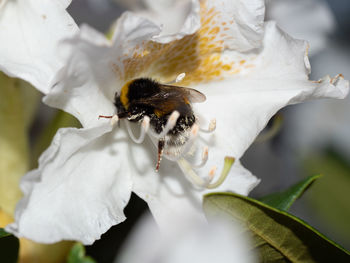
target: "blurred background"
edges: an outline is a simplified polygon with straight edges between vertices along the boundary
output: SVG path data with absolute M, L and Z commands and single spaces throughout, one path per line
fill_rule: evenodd
M 343 100 L 324 100 L 291 106 L 284 109 L 279 114 L 282 118 L 282 123 L 276 134 L 268 140 L 254 143 L 247 152 L 242 161 L 244 165 L 263 181 L 252 193 L 253 198 L 284 189 L 307 176 L 318 174 L 324 174 L 302 198 L 293 205 L 291 213 L 301 218 L 346 248 L 350 249 L 350 119 L 350 98 Z M 346 79 L 350 79 L 350 2 L 346 0 L 267 0 L 266 20 L 276 20 L 281 28 L 296 38 L 308 40 L 310 44 L 310 59 L 312 70 L 310 78 L 316 80 L 328 74 L 332 76 L 342 72 Z M 102 32 L 107 32 L 111 24 L 127 9 L 140 10 L 146 7 L 141 1 L 85 0 L 73 0 L 68 10 L 78 24 L 87 23 Z M 127 221 L 112 228 L 91 246 L 86 247 L 87 253 L 100 262 L 112 262 L 121 246 L 140 216 L 147 210 L 147 205 L 134 194 L 126 210 Z M 59 127 L 80 125 L 72 117 L 47 107 L 41 103 L 37 111 L 38 115 L 31 130 L 31 138 L 33 145 L 32 167 L 35 167 L 37 158 L 46 147 Z M 272 120 L 267 130 L 276 126 L 276 121 Z M 38 145 L 35 141 L 44 142 Z

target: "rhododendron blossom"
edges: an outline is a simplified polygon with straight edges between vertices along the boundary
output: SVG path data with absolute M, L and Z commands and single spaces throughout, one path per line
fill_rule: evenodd
M 66 40 L 62 45 L 71 51 L 64 68 L 56 75 L 54 85 L 43 101 L 49 105 L 62 109 L 77 117 L 83 125 L 82 129 L 65 128 L 58 131 L 51 145 L 40 158 L 39 167 L 26 175 L 22 182 L 24 197 L 17 207 L 16 222 L 7 227 L 7 231 L 42 242 L 49 243 L 65 239 L 79 240 L 86 244 L 91 244 L 113 225 L 126 220 L 123 211 L 133 192 L 145 200 L 160 227 L 165 230 L 170 227 L 168 218 L 190 212 L 202 220 L 201 202 L 203 194 L 213 191 L 230 191 L 246 195 L 258 184 L 259 180 L 243 167 L 239 161 L 245 151 L 274 114 L 280 109 L 288 105 L 316 98 L 344 98 L 348 91 L 348 83 L 340 75 L 333 78 L 326 77 L 318 81 L 309 81 L 310 67 L 307 56 L 308 45 L 304 41 L 294 39 L 278 28 L 274 22 L 264 22 L 264 0 L 245 1 L 237 0 L 194 1 L 182 26 L 176 34 L 162 34 L 161 28 L 152 21 L 129 12 L 122 15 L 116 23 L 112 39 L 107 39 L 104 35 L 85 25 L 75 36 Z M 162 83 L 169 83 L 198 90 L 206 96 L 206 102 L 192 104 L 196 120 L 196 126 L 179 157 L 175 159 L 165 153 L 158 174 L 155 170 L 157 151 L 154 142 L 157 138 L 145 120 L 133 124 L 124 119 L 112 118 L 119 123 L 112 126 L 109 121 L 98 115 L 113 116 L 116 112 L 114 97 L 127 82 L 138 78 L 150 78 Z M 224 167 L 224 159 L 237 161 L 231 167 Z M 141 140 L 136 133 L 141 132 Z

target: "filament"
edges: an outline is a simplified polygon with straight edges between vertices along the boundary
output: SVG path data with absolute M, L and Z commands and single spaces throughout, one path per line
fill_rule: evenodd
M 131 129 L 130 124 L 128 120 L 125 120 L 126 125 L 127 129 L 128 132 L 130 137 L 135 143 L 140 144 L 144 141 L 145 137 L 146 134 L 149 129 L 150 122 L 150 118 L 147 116 L 146 115 L 143 119 L 142 124 L 141 122 L 140 134 L 138 138 L 135 137 L 132 130 Z
M 201 162 L 199 164 L 195 164 L 191 166 L 195 168 L 200 168 L 204 166 L 207 163 L 208 159 L 208 147 L 206 146 L 203 148 Z
M 213 183 L 211 183 L 214 178 L 216 171 L 216 166 L 213 166 L 210 170 L 208 174 L 205 178 L 200 177 L 193 169 L 193 167 L 188 161 L 183 158 L 179 159 L 178 163 L 180 167 L 184 173 L 187 179 L 195 185 L 202 188 L 213 189 L 217 188 L 218 187 L 224 182 L 228 175 L 235 160 L 233 157 L 229 157 L 227 156 L 224 160 L 224 166 L 222 171 L 218 179 Z

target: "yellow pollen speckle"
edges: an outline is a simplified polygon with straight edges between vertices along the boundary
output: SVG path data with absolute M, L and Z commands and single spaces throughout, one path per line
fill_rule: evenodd
M 158 43 L 153 41 L 144 41 L 140 44 L 135 46 L 137 52 L 125 54 L 120 63 L 120 69 L 117 65 L 113 65 L 113 70 L 120 78 L 126 82 L 142 76 L 148 76 L 163 82 L 174 80 L 178 74 L 185 72 L 186 76 L 181 82 L 181 86 L 190 86 L 195 83 L 208 81 L 222 78 L 223 74 L 238 74 L 240 69 L 232 69 L 233 62 L 224 62 L 221 55 L 223 50 L 228 46 L 226 41 L 231 38 L 227 32 L 229 29 L 228 25 L 233 23 L 233 20 L 229 21 L 221 21 L 219 13 L 214 7 L 210 8 L 207 7 L 207 1 L 204 0 L 200 2 L 201 28 L 195 33 L 165 44 Z M 239 65 L 243 65 L 245 61 L 241 60 Z M 122 94 L 127 94 L 122 88 Z
M 209 31 L 209 34 L 217 34 L 220 30 L 220 28 L 219 27 L 215 27 Z
M 229 65 L 224 65 L 222 68 L 222 69 L 227 71 L 232 69 L 233 68 Z

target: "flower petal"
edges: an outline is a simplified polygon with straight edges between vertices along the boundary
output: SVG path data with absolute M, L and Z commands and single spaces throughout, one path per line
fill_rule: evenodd
M 147 18 L 159 25 L 163 25 L 161 34 L 153 39 L 160 43 L 168 43 L 172 41 L 194 33 L 199 29 L 200 23 L 203 31 L 206 27 L 210 30 L 217 30 L 224 42 L 226 47 L 239 51 L 244 51 L 259 47 L 263 36 L 263 25 L 265 8 L 262 0 L 245 1 L 241 0 L 218 0 L 214 1 L 184 0 L 164 0 L 160 2 L 145 0 L 148 10 L 136 13 Z M 234 38 L 228 36 L 235 36 Z
M 317 82 L 308 81 L 309 65 L 306 55 L 306 42 L 293 39 L 278 29 L 274 23 L 267 23 L 266 28 L 266 33 L 263 52 L 256 58 L 256 68 L 251 70 L 246 74 L 241 74 L 232 79 L 195 86 L 195 88 L 207 95 L 207 102 L 193 105 L 195 109 L 199 114 L 204 126 L 212 117 L 217 119 L 217 128 L 213 135 L 203 135 L 204 140 L 208 142 L 210 156 L 223 156 L 228 155 L 239 159 L 258 134 L 265 126 L 271 117 L 280 109 L 290 104 L 298 103 L 306 100 L 318 98 L 344 98 L 349 90 L 349 83 L 340 76 L 333 79 L 328 77 Z M 214 165 L 209 157 L 207 169 Z M 278 48 L 279 52 L 275 52 Z
M 215 1 L 202 1 L 207 5 L 207 9 L 220 14 L 216 19 L 215 26 L 223 27 L 226 37 L 224 37 L 225 42 L 225 46 L 233 50 L 240 51 L 242 52 L 260 47 L 264 32 L 263 30 L 265 10 L 265 5 L 263 0 L 253 0 L 249 1 L 241 0 L 217 0 Z
M 248 171 L 239 164 L 239 161 L 232 167 L 227 179 L 220 187 L 212 190 L 199 189 L 190 183 L 186 178 L 176 162 L 170 161 L 163 158 L 159 172 L 155 172 L 156 156 L 156 149 L 149 139 L 142 148 L 134 145 L 129 146 L 131 150 L 130 156 L 137 156 L 137 161 L 133 163 L 132 171 L 133 191 L 148 203 L 150 209 L 155 219 L 163 231 L 168 231 L 169 227 L 169 217 L 172 218 L 180 216 L 184 214 L 189 215 L 201 221 L 205 221 L 202 209 L 202 196 L 207 193 L 217 191 L 222 191 L 235 192 L 240 194 L 247 195 L 260 181 Z M 221 160 L 215 159 L 220 165 L 224 163 L 223 157 Z M 203 172 L 207 175 L 209 170 Z
M 199 29 L 200 25 L 200 8 L 199 1 L 195 0 L 165 0 L 154 2 L 156 1 L 145 0 L 145 3 L 148 8 L 148 10 L 136 13 L 136 14 L 146 18 L 153 22 L 162 28 L 161 33 L 157 36 L 154 37 L 154 40 L 160 43 L 168 43 L 176 39 L 180 39 L 185 36 L 195 33 Z
M 180 262 L 184 263 L 195 262 L 207 263 L 218 262 L 235 262 L 246 263 L 257 262 L 255 253 L 251 248 L 252 246 L 246 232 L 232 220 L 230 222 L 211 218 L 210 223 L 200 223 L 189 215 L 185 214 L 179 218 L 169 218 L 169 223 L 172 225 L 171 232 L 166 235 L 158 230 L 150 215 L 147 215 L 142 218 L 128 239 L 125 248 L 115 262 L 141 262 L 145 263 L 156 262 L 169 263 Z M 152 246 L 145 246 L 145 244 L 152 244 Z
M 38 89 L 46 94 L 49 91 L 51 82 L 54 75 L 63 65 L 62 57 L 66 54 L 66 50 L 58 49 L 57 44 L 61 39 L 71 36 L 79 29 L 73 20 L 65 10 L 70 1 L 48 0 L 41 1 L 31 0 L 17 0 L 15 1 L 8 1 L 4 3 L 0 10 L 0 70 L 4 71 L 8 76 L 21 78 L 29 82 Z
M 158 27 L 146 19 L 134 16 L 129 13 L 125 13 L 118 21 L 115 31 L 114 39 L 114 43 L 106 39 L 105 36 L 86 25 L 82 26 L 80 32 L 75 37 L 65 41 L 63 45 L 70 50 L 70 56 L 66 63 L 66 67 L 61 70 L 55 79 L 56 83 L 51 92 L 44 98 L 44 102 L 50 106 L 62 109 L 78 118 L 84 127 L 98 126 L 101 122 L 98 118 L 99 115 L 112 115 L 116 109 L 112 102 L 116 92 L 120 90 L 125 81 L 119 77 L 124 72 L 125 64 L 121 59 L 129 49 L 131 49 L 144 40 L 158 34 L 160 30 Z
M 80 129 L 68 128 L 59 130 L 50 146 L 41 157 L 39 161 L 39 168 L 28 173 L 21 182 L 21 188 L 25 195 L 18 205 L 15 216 L 16 221 L 5 229 L 10 232 L 22 237 L 28 238 L 41 243 L 52 243 L 62 240 L 78 240 L 86 244 L 91 244 L 113 225 L 122 222 L 125 218 L 123 210 L 129 199 L 131 192 L 131 185 L 128 162 L 125 162 L 126 154 L 122 151 L 126 148 L 125 136 L 122 132 L 110 133 L 111 128 L 109 124 L 89 129 Z
M 249 5 L 244 1 L 236 1 L 237 5 L 233 6 L 231 1 L 219 0 L 215 1 L 200 1 L 200 10 L 197 15 L 197 8 L 194 4 L 199 2 L 194 1 L 192 4 L 194 13 L 189 21 L 200 19 L 201 27 L 196 31 L 192 28 L 174 35 L 162 35 L 162 32 L 143 41 L 137 45 L 131 46 L 126 50 L 126 56 L 122 58 L 123 64 L 123 68 L 118 76 L 126 82 L 137 77 L 144 76 L 151 77 L 165 83 L 174 80 L 178 74 L 185 72 L 187 77 L 178 85 L 186 86 L 201 82 L 219 78 L 222 71 L 231 71 L 236 72 L 232 66 L 220 61 L 220 55 L 224 50 L 239 51 L 247 51 L 259 47 L 261 44 L 263 36 L 263 24 L 264 2 L 260 0 L 249 1 Z M 123 20 L 121 18 L 118 23 L 121 24 Z M 249 25 L 243 25 L 244 20 Z M 193 34 L 185 35 L 192 31 Z M 239 14 L 245 14 L 244 18 Z

